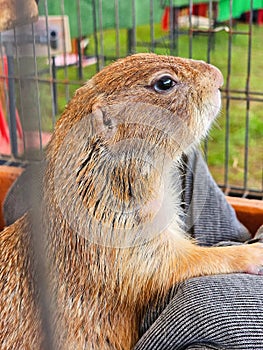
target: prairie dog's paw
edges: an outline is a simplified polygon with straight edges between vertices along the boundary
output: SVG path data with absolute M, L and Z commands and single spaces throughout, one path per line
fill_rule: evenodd
M 244 262 L 248 263 L 247 264 L 244 269 L 244 272 L 251 273 L 249 274 L 263 275 L 263 243 L 255 243 L 250 245 L 246 245 L 247 249 L 246 250 L 247 257 L 244 257 Z

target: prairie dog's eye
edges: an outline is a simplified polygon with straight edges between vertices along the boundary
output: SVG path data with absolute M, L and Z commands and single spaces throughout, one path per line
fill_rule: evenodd
M 176 82 L 169 76 L 162 76 L 162 77 L 155 81 L 153 85 L 154 90 L 159 93 L 162 93 L 167 92 L 173 88 L 176 84 Z

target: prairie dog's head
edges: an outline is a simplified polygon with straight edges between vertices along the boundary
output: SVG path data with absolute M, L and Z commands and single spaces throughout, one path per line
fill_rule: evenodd
M 161 131 L 178 144 L 183 151 L 206 135 L 213 121 L 220 110 L 221 102 L 219 89 L 223 83 L 222 73 L 215 67 L 202 61 L 152 54 L 136 54 L 117 61 L 106 67 L 98 73 L 81 88 L 77 92 L 58 124 L 63 124 L 62 132 L 65 134 L 69 128 L 83 118 L 88 116 L 91 123 L 93 134 L 97 134 L 111 142 L 116 142 L 124 138 L 138 136 L 144 138 L 150 136 L 153 142 L 155 137 L 153 129 Z M 157 142 L 160 136 L 158 131 L 156 135 Z

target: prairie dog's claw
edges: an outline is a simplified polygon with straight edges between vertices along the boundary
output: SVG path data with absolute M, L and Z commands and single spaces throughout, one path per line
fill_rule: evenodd
M 252 250 L 252 261 L 251 258 L 247 260 L 250 262 L 248 263 L 247 268 L 245 272 L 252 274 L 261 275 L 263 275 L 263 251 L 260 250 L 263 249 L 263 243 L 254 243 L 250 245 L 250 246 Z

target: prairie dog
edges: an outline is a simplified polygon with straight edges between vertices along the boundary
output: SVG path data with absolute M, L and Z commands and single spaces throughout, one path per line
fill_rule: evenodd
M 198 246 L 186 236 L 181 227 L 178 194 L 172 182 L 172 175 L 179 163 L 183 152 L 189 152 L 206 134 L 220 109 L 220 96 L 219 89 L 223 83 L 222 75 L 218 69 L 204 62 L 152 54 L 138 54 L 119 60 L 102 70 L 77 91 L 58 122 L 46 153 L 46 168 L 43 181 L 42 221 L 49 264 L 49 275 L 56 349 L 121 350 L 131 350 L 138 339 L 139 323 L 146 307 L 149 303 L 165 296 L 171 286 L 190 277 L 220 273 L 245 272 L 260 274 L 260 267 L 263 263 L 263 245 L 259 243 L 243 246 L 206 248 Z M 0 317 L 2 349 L 41 349 L 42 343 L 41 326 L 37 301 L 38 292 L 29 268 L 34 264 L 27 253 L 29 225 L 27 215 L 1 233 L 0 288 L 1 292 Z

